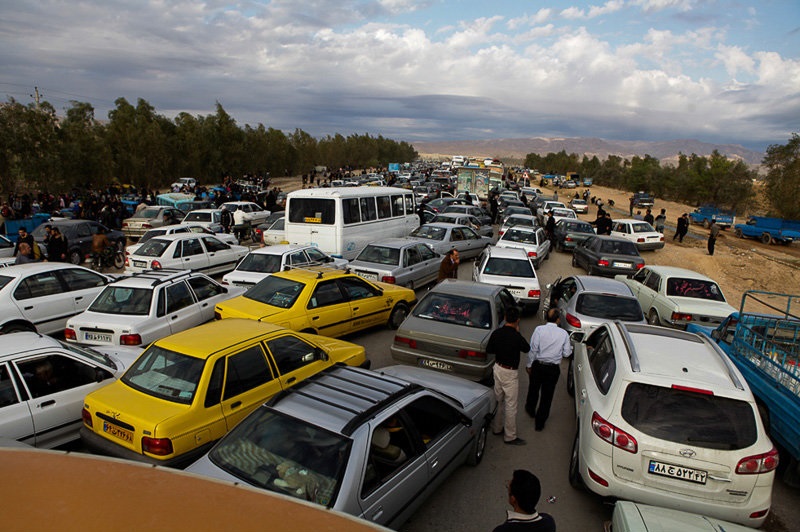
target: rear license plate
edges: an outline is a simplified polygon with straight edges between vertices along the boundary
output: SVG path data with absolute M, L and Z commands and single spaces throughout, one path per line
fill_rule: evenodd
M 705 485 L 707 480 L 708 473 L 705 471 L 688 468 L 651 460 L 648 469 L 649 473 L 667 477 Z
M 423 359 L 419 361 L 419 366 L 435 369 L 442 371 L 452 372 L 454 367 L 450 364 L 434 360 Z
M 632 264 L 630 263 L 618 262 L 613 262 L 612 266 L 618 268 L 631 268 L 632 266 Z
M 132 443 L 133 439 L 133 435 L 132 431 L 125 429 L 110 423 L 104 421 L 103 426 L 103 431 L 108 434 L 128 443 Z
M 86 341 L 90 341 L 111 342 L 111 335 L 107 334 L 92 333 L 86 332 L 84 335 Z
M 378 280 L 378 278 L 377 274 L 369 272 L 366 272 L 356 271 L 357 275 L 361 276 L 363 278 L 376 281 Z
M 134 260 L 133 263 L 134 267 L 145 268 L 147 264 L 145 261 L 138 261 Z

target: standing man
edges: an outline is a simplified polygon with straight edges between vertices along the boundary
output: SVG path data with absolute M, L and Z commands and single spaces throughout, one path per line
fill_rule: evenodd
M 226 205 L 223 204 L 221 208 L 220 219 L 220 224 L 222 225 L 224 233 L 229 234 L 231 227 L 233 224 L 233 218 L 232 213 L 228 210 Z
M 662 208 L 660 214 L 655 217 L 655 229 L 662 234 L 664 233 L 664 229 L 666 221 L 666 209 Z
M 440 264 L 438 275 L 437 282 L 448 278 L 457 279 L 458 267 L 460 262 L 459 257 L 459 252 L 455 249 L 450 249 L 445 255 Z
M 673 240 L 677 239 L 682 243 L 683 239 L 688 231 L 689 224 L 688 213 L 684 213 L 681 217 L 678 218 L 677 223 L 676 232 L 674 236 L 673 235 Z
M 494 386 L 494 391 L 498 406 L 498 411 L 492 420 L 492 430 L 495 435 L 504 434 L 504 443 L 511 445 L 524 445 L 525 441 L 517 436 L 516 423 L 519 389 L 518 371 L 521 351 L 527 353 L 530 349 L 530 345 L 519 332 L 520 311 L 517 307 L 513 306 L 507 309 L 505 313 L 506 324 L 494 331 L 490 337 L 487 346 L 487 353 L 495 354 L 495 363 L 493 368 Z
M 514 509 L 507 511 L 507 520 L 502 524 L 494 528 L 493 532 L 556 532 L 556 522 L 550 514 L 536 512 L 536 507 L 541 495 L 541 486 L 538 478 L 528 470 L 514 470 L 511 481 L 507 483 L 508 493 L 508 503 Z
M 425 207 L 426 201 L 424 200 L 422 201 L 421 201 L 418 207 L 417 214 L 419 218 L 419 225 L 421 226 L 425 223 L 424 220 Z
M 716 219 L 712 217 L 710 225 L 710 231 L 707 245 L 708 249 L 709 255 L 714 256 L 715 244 L 720 232 L 720 227 L 716 223 Z
M 644 216 L 643 220 L 648 223 L 652 225 L 654 225 L 655 220 L 653 215 L 651 209 L 648 208 L 645 215 Z
M 547 311 L 545 324 L 537 327 L 533 332 L 530 343 L 531 348 L 528 354 L 527 370 L 529 377 L 529 385 L 525 408 L 528 414 L 535 419 L 535 431 L 542 431 L 549 416 L 552 400 L 557 382 L 560 375 L 560 363 L 562 359 L 571 356 L 572 350 L 569 334 L 563 329 L 559 327 L 560 316 L 557 309 L 552 308 Z

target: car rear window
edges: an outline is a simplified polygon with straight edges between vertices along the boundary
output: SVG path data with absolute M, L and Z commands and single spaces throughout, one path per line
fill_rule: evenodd
M 594 231 L 591 225 L 586 223 L 574 222 L 564 221 L 565 229 L 571 232 L 594 234 Z
M 445 228 L 429 226 L 423 225 L 410 233 L 410 236 L 432 240 L 443 240 L 447 232 Z
M 280 271 L 282 255 L 257 253 L 248 253 L 242 260 L 235 270 L 242 271 L 260 273 L 274 273 Z
M 197 389 L 205 364 L 205 360 L 189 356 L 163 348 L 157 345 L 153 344 L 139 357 L 122 377 L 122 382 L 143 393 L 169 401 L 185 404 L 191 404 Z
M 725 302 L 725 299 L 717 284 L 712 281 L 697 279 L 691 279 L 674 277 L 667 280 L 667 296 L 674 296 L 702 299 Z
M 422 299 L 413 312 L 414 316 L 423 319 L 466 326 L 474 328 L 488 329 L 492 326 L 491 309 L 489 301 L 450 294 L 432 293 Z
M 149 257 L 160 257 L 169 246 L 171 241 L 154 238 L 141 245 L 132 255 L 137 255 Z
M 484 274 L 508 277 L 531 278 L 535 278 L 535 272 L 529 260 L 525 259 L 517 259 L 493 257 L 487 261 L 483 271 Z
M 632 383 L 626 388 L 621 411 L 622 416 L 629 424 L 647 435 L 675 443 L 722 450 L 736 450 L 748 447 L 757 441 L 757 428 L 752 406 L 748 402 L 703 393 L 640 383 Z
M 609 294 L 600 294 L 586 293 L 580 295 L 576 303 L 576 311 L 582 314 L 603 319 L 627 321 L 639 321 L 644 319 L 642 310 L 637 298 L 622 297 Z
M 399 264 L 400 256 L 400 249 L 374 245 L 368 245 L 358 256 L 355 260 L 366 262 L 394 266 Z
M 509 229 L 501 238 L 501 240 L 531 244 L 537 244 L 536 237 L 535 233 L 531 231 L 527 231 L 518 229 Z
M 89 307 L 89 311 L 107 314 L 144 315 L 148 315 L 149 313 L 153 291 L 148 288 L 135 288 L 111 285 L 105 288 Z
M 285 309 L 292 307 L 302 291 L 305 285 L 302 283 L 274 276 L 271 276 L 264 279 L 254 286 L 249 289 L 244 295 L 244 297 L 258 302 Z
M 605 253 L 619 255 L 639 256 L 639 254 L 636 247 L 632 242 L 619 240 L 607 240 L 602 242 L 601 249 L 600 248 L 601 253 Z
M 13 277 L 5 276 L 0 276 L 0 289 L 1 289 L 7 285 L 7 284 L 13 280 Z

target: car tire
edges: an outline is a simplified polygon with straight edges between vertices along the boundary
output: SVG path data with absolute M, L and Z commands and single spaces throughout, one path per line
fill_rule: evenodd
M 393 308 L 391 312 L 388 320 L 388 324 L 389 328 L 395 330 L 399 328 L 399 327 L 408 315 L 409 309 L 408 305 L 404 302 L 400 302 Z
M 772 236 L 767 233 L 763 233 L 760 239 L 763 244 L 768 245 L 772 243 L 773 241 Z
M 569 396 L 574 398 L 575 394 L 574 377 L 573 359 L 570 358 L 568 366 L 566 382 L 566 389 Z
M 126 241 L 123 237 L 123 239 L 117 240 L 116 244 L 117 250 L 124 253 L 126 245 Z
M 578 265 L 575 254 L 573 252 L 572 261 L 572 265 L 574 268 L 578 268 Z
M 743 234 L 741 230 L 742 229 L 734 229 L 734 233 L 737 238 L 744 238 Z
M 579 435 L 579 427 L 576 432 L 571 453 L 568 474 L 568 479 L 570 484 L 573 488 L 582 490 L 584 486 L 583 480 L 580 473 L 579 450 L 580 446 Z
M 83 258 L 79 250 L 73 250 L 69 252 L 69 262 L 74 265 L 79 265 L 83 262 Z
M 660 319 L 656 310 L 654 309 L 650 309 L 647 319 L 648 324 L 658 326 L 660 325 Z
M 125 254 L 121 251 L 117 251 L 114 256 L 113 264 L 116 269 L 120 270 L 125 267 Z
M 468 465 L 475 466 L 481 462 L 485 453 L 486 443 L 489 429 L 489 425 L 488 421 L 483 423 L 475 437 L 469 454 L 466 461 Z
M 10 334 L 20 332 L 37 332 L 33 328 L 20 324 L 13 324 L 3 327 L 0 331 L 3 334 Z

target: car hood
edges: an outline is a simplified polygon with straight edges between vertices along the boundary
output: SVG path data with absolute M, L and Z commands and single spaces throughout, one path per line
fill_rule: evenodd
M 114 363 L 118 367 L 117 377 L 119 377 L 126 369 L 132 365 L 134 361 L 138 358 L 143 351 L 143 348 L 130 346 L 93 346 L 91 349 L 107 355 Z
M 434 390 L 453 399 L 462 405 L 465 409 L 469 409 L 470 405 L 488 395 L 493 398 L 490 388 L 478 383 L 459 377 L 412 366 L 397 365 L 382 368 L 378 371 Z

